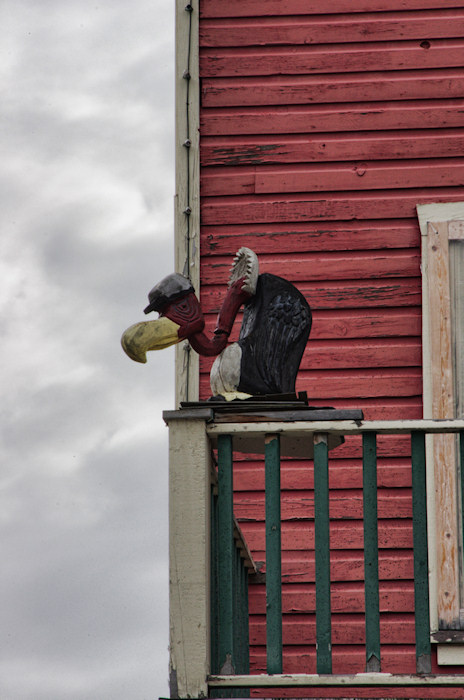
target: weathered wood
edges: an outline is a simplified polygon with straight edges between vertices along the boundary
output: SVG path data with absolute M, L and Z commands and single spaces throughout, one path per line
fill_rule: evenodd
M 407 249 L 419 247 L 419 231 L 416 221 L 406 220 L 384 221 L 380 220 L 345 222 L 313 222 L 252 224 L 246 227 L 239 225 L 222 226 L 214 225 L 202 226 L 201 253 L 204 265 L 210 264 L 209 256 L 233 256 L 242 245 L 250 245 L 258 256 L 275 253 L 276 249 L 286 253 L 298 253 L 322 251 L 327 252 L 331 251 L 368 250 L 399 248 Z
M 281 136 L 204 137 L 201 150 L 201 163 L 203 167 L 213 166 L 264 165 L 284 163 L 302 163 L 353 160 L 365 161 L 415 158 L 458 157 L 462 155 L 464 148 L 464 137 L 461 130 L 448 130 L 444 129 L 442 133 L 432 130 L 411 130 L 399 136 L 397 131 L 345 133 L 341 135 L 335 134 L 296 136 L 289 135 Z M 385 245 L 391 245 L 386 236 Z
M 275 46 L 202 49 L 200 56 L 200 71 L 205 78 L 215 78 L 276 75 L 288 75 L 361 72 L 404 70 L 406 65 L 408 70 L 458 67 L 462 66 L 464 46 L 461 39 L 435 39 L 431 42 L 403 41 L 395 43 L 350 44 L 282 47 Z
M 378 458 L 378 483 L 380 489 L 389 488 L 409 488 L 411 484 L 411 466 L 409 460 L 405 457 Z M 330 462 L 329 469 L 331 477 L 331 487 L 334 492 L 346 489 L 357 489 L 362 488 L 362 473 L 361 464 L 358 459 L 339 459 L 334 457 Z M 283 491 L 307 491 L 313 489 L 314 484 L 312 471 L 306 461 L 288 461 L 282 460 L 281 469 L 281 483 Z M 264 487 L 264 475 L 261 461 L 235 462 L 235 475 L 234 485 L 236 492 L 246 492 L 261 491 Z M 379 492 L 380 497 L 383 492 Z
M 284 257 L 274 254 L 260 257 L 260 272 L 269 272 L 278 268 L 282 276 L 292 282 L 303 282 L 362 279 L 374 279 L 405 277 L 419 277 L 420 271 L 420 258 L 418 250 L 391 250 L 387 254 L 382 251 L 353 251 L 349 253 L 337 252 L 317 253 L 304 253 L 288 255 Z M 205 271 L 203 278 L 205 284 L 227 284 L 228 276 L 228 258 L 215 258 Z
M 388 368 L 388 372 L 377 369 L 361 370 L 326 370 L 312 381 L 310 372 L 301 369 L 299 376 L 300 387 L 307 388 L 312 399 L 333 399 L 333 397 L 351 397 L 353 393 L 353 386 L 356 386 L 358 401 L 362 398 L 367 397 L 389 396 L 393 397 L 408 396 L 421 396 L 422 374 L 419 368 L 409 367 L 407 368 Z M 200 378 L 200 387 L 203 395 L 211 393 L 209 386 L 209 379 L 203 375 Z
M 317 0 L 287 0 L 284 5 L 280 0 L 242 0 L 231 7 L 227 0 L 202 0 L 201 11 L 201 17 L 231 17 L 268 16 L 326 14 L 328 7 Z M 356 0 L 352 2 L 348 0 L 332 0 L 330 7 L 331 13 L 354 13 L 384 11 L 422 10 L 427 9 L 464 7 L 462 0 L 391 0 L 387 3 L 383 0 Z
M 297 286 L 307 298 L 312 308 L 327 310 L 351 308 L 355 307 L 368 310 L 378 307 L 382 310 L 386 307 L 406 307 L 417 306 L 421 300 L 420 278 L 397 278 L 384 280 L 336 281 L 330 281 L 324 284 L 318 283 L 302 283 Z M 223 297 L 220 289 L 210 286 L 203 291 L 202 306 L 207 312 L 217 314 Z
M 176 42 L 175 93 L 176 97 L 175 128 L 176 188 L 174 212 L 175 248 L 175 270 L 189 276 L 198 293 L 200 284 L 199 231 L 200 204 L 199 187 L 199 97 L 198 36 L 199 20 L 198 3 L 193 3 L 193 12 L 185 12 L 185 1 L 176 0 Z M 190 351 L 190 347 L 186 341 L 176 345 L 176 403 L 185 400 L 198 398 L 198 356 Z M 192 145 L 187 149 L 183 144 L 188 138 Z M 186 70 L 190 72 L 190 81 L 183 77 Z M 187 209 L 191 209 L 189 216 L 185 213 Z
M 352 420 L 329 422 L 331 421 L 320 422 L 316 421 L 309 423 L 295 421 L 289 424 L 282 424 L 269 422 L 247 426 L 232 423 L 227 425 L 213 423 L 206 426 L 207 433 L 211 436 L 221 434 L 245 434 L 249 435 L 271 433 L 284 433 L 297 435 L 302 432 L 310 432 L 314 433 L 325 432 L 333 434 L 354 435 L 359 435 L 366 432 L 373 432 L 390 435 L 406 435 L 413 431 L 435 434 L 448 433 L 458 433 L 464 429 L 464 419 L 424 419 L 422 420 L 399 420 L 393 421 L 371 420 Z
M 201 115 L 201 127 L 203 135 L 278 134 L 290 134 L 330 132 L 356 132 L 368 130 L 396 130 L 428 128 L 438 129 L 462 126 L 462 111 L 464 104 L 462 99 L 457 98 L 450 103 L 447 99 L 440 100 L 426 99 L 419 101 L 386 102 L 374 101 L 360 105 L 355 101 L 349 104 L 340 104 L 272 106 L 238 106 L 229 108 L 203 109 Z
M 422 160 L 412 161 L 397 161 L 365 162 L 335 166 L 318 164 L 310 167 L 303 165 L 288 166 L 278 171 L 273 172 L 269 170 L 257 169 L 254 179 L 254 191 L 259 194 L 266 194 L 272 192 L 308 192 L 347 190 L 384 189 L 386 181 L 391 189 L 400 188 L 459 186 L 464 185 L 464 159 L 445 159 L 428 160 L 426 169 Z M 216 188 L 219 189 L 221 185 L 221 177 L 218 177 Z
M 202 203 L 202 219 L 204 224 L 238 224 L 277 222 L 289 222 L 326 220 L 403 218 L 415 216 L 417 204 L 425 203 L 431 199 L 438 201 L 458 202 L 462 197 L 462 191 L 444 187 L 427 190 L 380 190 L 373 192 L 350 192 L 347 196 L 336 193 L 294 194 L 267 196 L 263 195 L 217 198 L 219 197 L 205 198 Z
M 448 223 L 428 224 L 427 266 L 428 264 L 432 406 L 432 416 L 436 419 L 450 419 L 455 415 L 451 347 L 451 310 L 448 249 Z M 435 477 L 436 503 L 438 588 L 438 615 L 440 628 L 459 628 L 459 567 L 458 560 L 457 495 L 456 442 L 454 436 L 448 435 L 434 436 L 433 450 Z
M 202 100 L 205 108 L 220 107 L 295 104 L 346 102 L 369 102 L 375 100 L 397 100 L 462 98 L 464 87 L 464 77 L 461 69 L 430 69 L 426 71 L 371 72 L 367 74 L 347 73 L 339 76 L 335 74 L 311 76 L 286 76 L 276 82 L 273 76 L 264 76 L 259 79 L 243 77 L 238 80 L 231 78 L 205 79 L 202 85 Z
M 398 520 L 391 519 L 379 522 L 379 548 L 384 549 L 412 549 L 412 523 L 407 520 Z M 351 521 L 347 523 L 340 521 L 333 521 L 331 525 L 331 550 L 362 550 L 363 543 L 362 521 Z M 306 528 L 302 529 L 299 521 L 287 521 L 282 524 L 282 549 L 296 551 L 314 549 L 314 526 L 312 522 L 308 522 Z M 252 551 L 264 551 L 264 527 L 259 523 L 241 520 L 240 525 Z
M 364 673 L 365 657 L 363 645 L 356 645 L 338 644 L 333 646 L 333 666 L 335 674 L 344 673 Z M 400 667 L 404 673 L 415 674 L 415 664 L 414 647 L 406 645 L 383 645 L 383 665 L 388 672 L 393 673 Z M 307 673 L 316 673 L 315 649 L 312 645 L 304 647 L 295 645 L 286 648 L 286 673 L 291 674 L 300 674 L 303 667 Z M 306 687 L 304 698 L 313 697 L 317 698 L 328 697 L 332 698 L 341 697 L 347 699 L 347 690 L 342 688 L 337 692 L 337 688 L 330 688 L 330 696 L 325 688 Z M 253 648 L 253 653 L 251 661 L 252 673 L 258 674 L 265 672 L 265 660 L 262 649 L 258 646 Z M 443 690 L 439 691 L 441 695 L 431 695 L 423 688 L 415 692 L 413 688 L 409 688 L 403 692 L 403 697 L 424 699 L 430 697 L 437 697 L 443 700 Z M 386 695 L 385 690 L 379 692 L 379 688 L 369 688 L 364 690 L 358 687 L 355 692 L 357 698 L 366 697 L 370 700 L 375 697 L 381 697 Z M 279 697 L 284 693 L 291 697 L 295 697 L 296 690 L 291 691 L 280 688 Z M 393 697 L 390 692 L 387 697 Z
M 278 19 L 273 17 L 252 17 L 213 19 L 203 19 L 200 30 L 200 46 L 233 46 L 280 45 L 344 43 L 348 36 L 352 42 L 382 41 L 432 38 L 462 37 L 464 33 L 464 13 L 459 8 L 409 12 L 382 14 L 371 12 L 353 15 L 310 16 L 282 17 Z
M 312 347 L 315 342 L 320 342 L 322 346 L 326 340 L 340 342 L 348 340 L 372 342 L 374 348 L 378 339 L 391 339 L 392 344 L 414 345 L 418 340 L 421 334 L 421 316 L 419 307 L 373 309 L 369 308 L 348 309 L 344 308 L 330 309 L 324 309 L 314 308 L 312 298 L 313 324 L 308 349 Z M 207 323 L 213 330 L 217 313 L 212 312 L 211 318 L 207 318 Z M 231 340 L 237 340 L 238 334 L 231 334 Z M 200 361 L 200 367 L 204 366 Z
M 378 513 L 380 518 L 411 518 L 412 514 L 411 496 L 410 489 L 386 489 L 379 492 Z M 331 518 L 341 518 L 348 520 L 357 520 L 363 518 L 363 495 L 361 491 L 339 489 L 331 493 L 330 508 Z M 283 521 L 288 520 L 305 520 L 314 518 L 314 491 L 301 491 L 296 493 L 282 492 L 281 516 Z M 248 494 L 247 492 L 236 495 L 234 506 L 236 516 L 239 520 L 243 518 L 248 521 L 264 521 L 264 498 L 261 493 Z
M 412 581 L 390 581 L 380 583 L 379 600 L 380 612 L 410 612 L 414 604 L 414 590 Z M 282 591 L 282 608 L 284 614 L 298 614 L 315 613 L 316 607 L 315 584 L 305 584 L 301 585 L 284 583 Z M 364 591 L 361 583 L 337 583 L 331 582 L 331 605 L 332 613 L 344 613 L 348 610 L 352 613 L 365 613 Z M 251 615 L 264 615 L 266 610 L 266 604 L 263 586 L 250 586 L 249 602 Z
M 209 599 L 210 543 L 210 449 L 203 421 L 178 420 L 171 423 L 169 432 L 170 450 L 169 493 L 170 555 L 170 672 L 172 691 L 183 697 L 199 697 L 207 695 L 206 676 L 209 671 L 210 647 L 210 603 Z
M 336 369 L 342 368 L 371 367 L 421 366 L 421 343 L 419 339 L 403 339 L 387 339 L 383 342 L 352 340 L 353 341 L 337 339 L 330 342 L 313 340 L 307 348 L 300 365 L 301 369 L 322 369 L 329 367 Z
M 332 644 L 365 644 L 365 636 L 364 615 L 356 614 L 345 614 L 337 615 L 333 614 L 332 619 Z M 414 619 L 412 615 L 402 614 L 384 614 L 380 622 L 382 639 L 385 644 L 414 644 Z M 312 613 L 304 615 L 295 614 L 287 619 L 283 629 L 283 640 L 285 645 L 299 645 L 314 644 L 316 640 L 316 615 Z M 260 645 L 265 641 L 265 620 L 263 616 L 253 615 L 250 619 L 250 643 Z
M 395 581 L 401 581 L 396 585 L 401 586 L 403 590 L 407 589 L 407 581 L 413 582 L 413 567 L 412 552 L 408 550 L 381 550 L 379 552 L 379 577 L 382 585 L 382 581 L 388 582 L 392 587 Z M 314 552 L 296 550 L 284 551 L 282 553 L 282 574 L 284 583 L 299 584 L 307 584 L 314 583 L 315 567 Z M 342 586 L 350 582 L 364 581 L 363 551 L 352 551 L 332 550 L 331 555 L 331 581 Z M 264 560 L 264 552 L 256 551 L 255 555 L 259 561 Z M 261 568 L 265 576 L 265 565 Z
M 387 673 L 360 673 L 355 675 L 347 676 L 333 674 L 333 675 L 286 674 L 279 676 L 238 676 L 232 677 L 211 676 L 208 680 L 210 687 L 244 687 L 248 686 L 256 688 L 261 687 L 303 687 L 312 685 L 353 687 L 360 686 L 433 686 L 460 686 L 463 682 L 463 675 L 419 676 L 402 674 L 397 676 Z

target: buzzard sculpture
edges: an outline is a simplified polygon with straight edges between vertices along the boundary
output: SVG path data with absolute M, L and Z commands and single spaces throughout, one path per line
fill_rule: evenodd
M 227 399 L 244 398 L 253 395 L 293 393 L 298 370 L 311 328 L 311 310 L 304 296 L 287 280 L 269 273 L 260 274 L 256 253 L 242 246 L 236 254 L 231 271 L 227 293 L 219 313 L 215 330 L 211 338 L 204 333 L 205 322 L 200 305 L 190 281 L 179 273 L 169 275 L 156 285 L 148 294 L 149 304 L 144 310 L 146 314 L 156 310 L 160 319 L 136 324 L 127 329 L 121 338 L 122 346 L 128 356 L 139 362 L 146 362 L 146 351 L 160 349 L 186 339 L 199 355 L 218 356 L 212 366 L 210 378 L 213 395 L 222 396 Z M 228 340 L 237 314 L 243 304 L 244 310 L 242 324 L 238 341 L 229 344 Z

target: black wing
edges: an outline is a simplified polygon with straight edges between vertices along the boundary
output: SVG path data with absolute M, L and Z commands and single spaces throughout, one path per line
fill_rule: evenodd
M 270 274 L 264 274 L 259 277 L 256 294 L 245 308 L 239 343 L 242 349 L 241 374 L 239 390 L 252 394 L 265 393 L 290 393 L 295 391 L 295 383 L 301 359 L 311 329 L 311 313 L 309 305 L 301 293 L 288 281 Z

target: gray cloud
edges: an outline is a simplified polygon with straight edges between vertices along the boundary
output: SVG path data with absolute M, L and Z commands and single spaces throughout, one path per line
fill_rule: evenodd
M 145 367 L 126 359 L 118 342 L 123 329 L 142 318 L 147 290 L 173 267 L 173 125 L 174 11 L 160 0 L 88 2 L 48 0 L 6 0 L 0 12 L 4 40 L 0 53 L 0 78 L 4 91 L 0 128 L 7 137 L 2 153 L 0 184 L 3 235 L 0 239 L 1 316 L 3 401 L 1 407 L 0 529 L 2 624 L 0 631 L 0 696 L 8 700 L 153 698 L 167 694 L 168 656 L 167 431 L 161 419 L 161 410 L 173 407 L 173 350 L 152 355 Z

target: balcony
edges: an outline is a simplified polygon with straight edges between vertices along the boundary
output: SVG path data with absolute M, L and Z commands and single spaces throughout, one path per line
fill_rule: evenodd
M 464 421 L 403 420 L 393 421 L 364 421 L 360 412 L 329 409 L 296 411 L 280 409 L 249 412 L 229 406 L 222 411 L 203 403 L 164 413 L 170 434 L 170 618 L 171 698 L 246 697 L 259 691 L 264 698 L 294 688 L 385 688 L 386 698 L 396 688 L 463 687 L 464 677 L 461 673 L 432 673 L 430 622 L 426 476 L 427 435 L 455 433 L 464 449 Z M 410 614 L 415 657 L 414 672 L 394 671 L 390 659 L 387 672 L 383 671 L 379 557 L 377 445 L 386 436 L 396 436 L 410 445 L 412 518 L 413 598 Z M 333 673 L 333 641 L 339 634 L 332 608 L 333 588 L 331 581 L 331 520 L 329 516 L 329 460 L 331 451 L 352 436 L 358 436 L 362 450 L 363 589 L 364 596 L 362 637 L 366 661 L 363 672 L 343 671 L 343 659 L 337 661 L 337 673 Z M 307 469 L 314 469 L 314 499 L 310 517 L 297 523 L 297 527 L 313 529 L 315 608 L 315 640 L 308 646 L 314 650 L 315 673 L 300 672 L 288 671 L 285 655 L 285 609 L 282 615 L 281 492 L 281 458 L 312 460 Z M 264 508 L 265 532 L 265 573 L 255 561 L 234 512 L 234 455 L 264 455 L 265 485 Z M 265 585 L 265 670 L 250 672 L 248 591 L 260 591 Z

